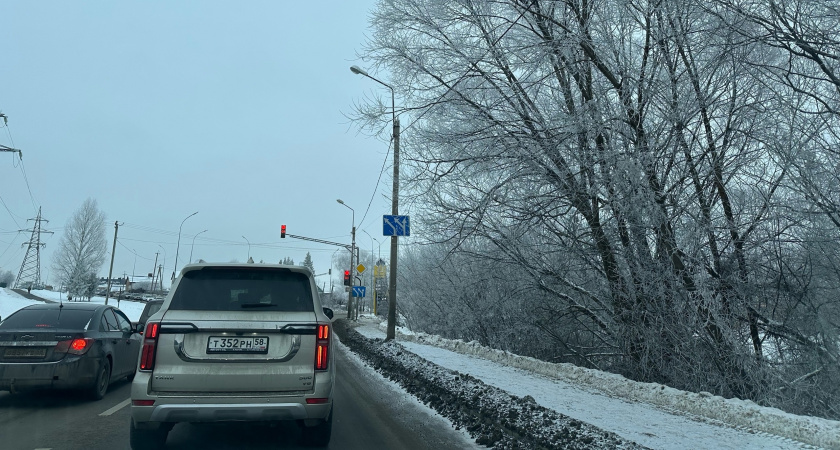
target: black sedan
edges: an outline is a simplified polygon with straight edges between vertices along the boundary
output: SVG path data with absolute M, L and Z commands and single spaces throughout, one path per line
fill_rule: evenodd
M 13 393 L 24 390 L 49 388 L 62 389 L 83 389 L 94 399 L 103 399 L 111 382 L 124 377 L 133 379 L 142 338 L 123 312 L 112 306 L 88 303 L 52 303 L 32 305 L 19 310 L 0 322 L 0 390 L 7 390 Z

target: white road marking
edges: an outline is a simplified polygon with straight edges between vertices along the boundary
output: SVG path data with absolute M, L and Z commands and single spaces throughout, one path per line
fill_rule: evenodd
M 129 405 L 131 400 L 129 398 L 100 414 L 98 415 L 101 416 L 109 416 L 113 414 L 124 407 Z

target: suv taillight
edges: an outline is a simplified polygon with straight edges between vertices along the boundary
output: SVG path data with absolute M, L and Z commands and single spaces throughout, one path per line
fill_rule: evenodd
M 140 365 L 139 370 L 152 371 L 154 367 L 157 341 L 159 333 L 160 323 L 155 322 L 151 322 L 146 324 L 144 331 L 144 338 L 141 353 Z
M 315 370 L 327 370 L 328 364 L 328 355 L 330 335 L 329 325 L 318 325 L 317 329 L 316 340 Z

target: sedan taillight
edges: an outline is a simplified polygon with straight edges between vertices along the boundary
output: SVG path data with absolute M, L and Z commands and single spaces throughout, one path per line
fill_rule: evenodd
M 75 339 L 59 341 L 54 350 L 55 353 L 66 353 L 76 355 L 83 355 L 88 352 L 95 342 L 95 339 L 91 338 L 77 338 Z
M 328 355 L 330 335 L 329 325 L 318 325 L 317 329 L 316 340 L 315 370 L 327 370 L 328 364 Z
M 142 349 L 139 370 L 148 371 L 153 370 L 155 361 L 156 348 L 160 327 L 160 323 L 154 322 L 146 323 Z

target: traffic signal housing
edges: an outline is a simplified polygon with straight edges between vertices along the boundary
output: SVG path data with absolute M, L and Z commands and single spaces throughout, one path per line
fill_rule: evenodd
M 286 236 L 286 225 L 281 225 L 281 238 L 285 238 Z
M 345 270 L 344 273 L 344 285 L 347 286 L 352 286 L 350 274 L 350 272 L 349 270 Z

